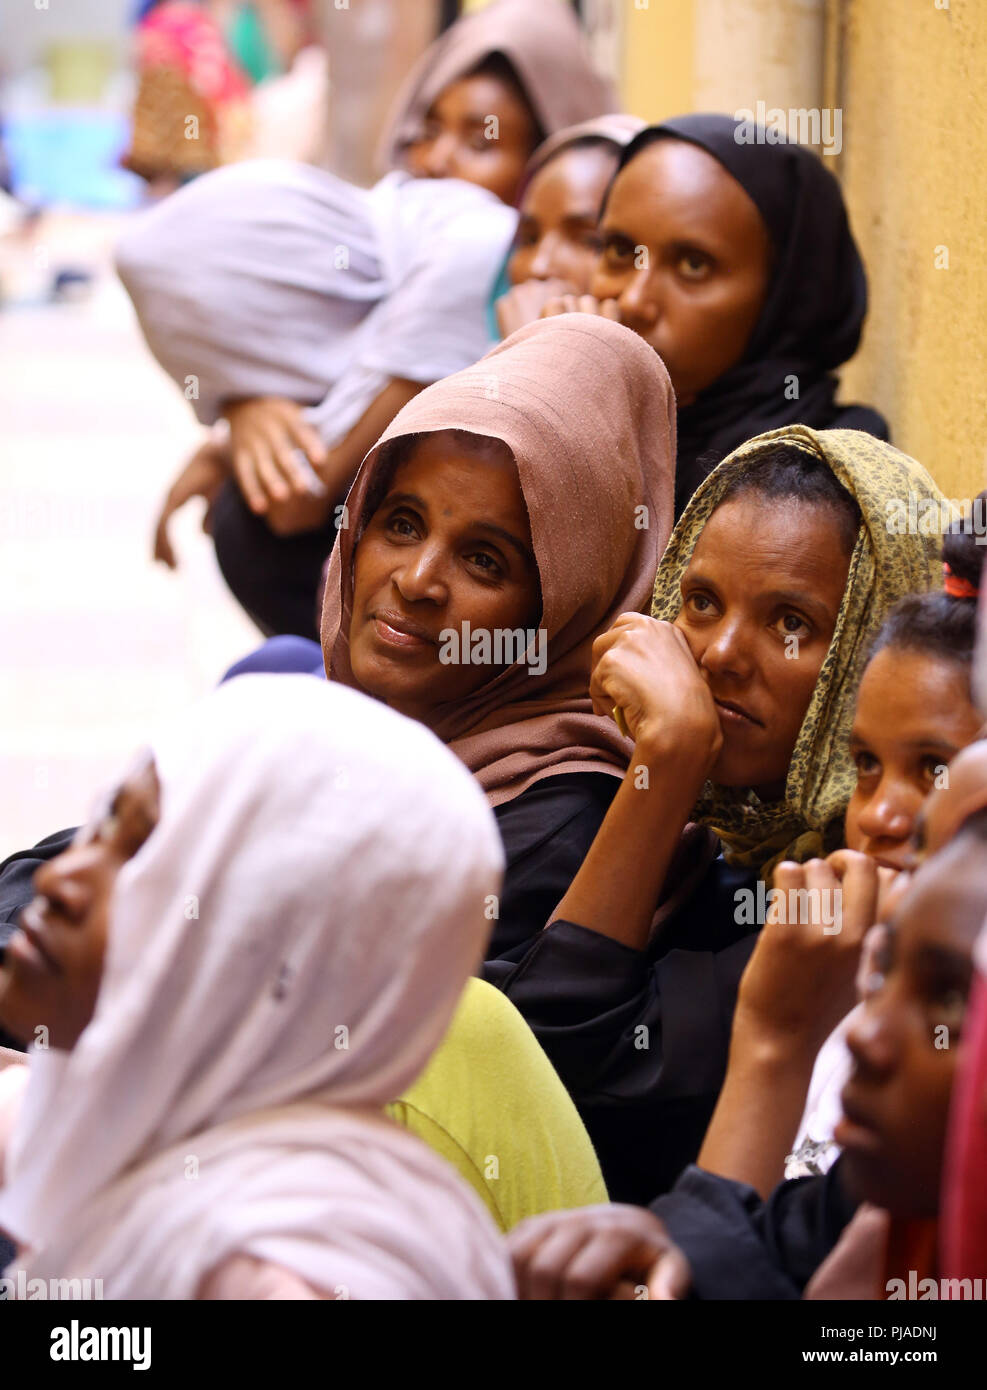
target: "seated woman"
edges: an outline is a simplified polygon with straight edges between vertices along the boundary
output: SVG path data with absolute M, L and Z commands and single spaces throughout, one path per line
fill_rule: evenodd
M 840 1094 L 851 1064 L 844 1037 L 859 1015 L 859 1008 L 838 1023 L 850 1001 L 861 937 L 887 913 L 911 864 L 925 820 L 930 789 L 946 786 L 959 794 L 967 772 L 962 750 L 977 739 L 984 718 L 973 702 L 970 683 L 982 549 L 967 521 L 958 521 L 945 533 L 943 549 L 946 591 L 907 596 L 896 604 L 876 636 L 858 691 L 849 746 L 858 777 L 846 814 L 846 846 L 825 861 L 780 865 L 773 881 L 783 904 L 805 902 L 807 912 L 771 912 L 740 985 L 726 1080 L 697 1162 L 704 1168 L 747 1183 L 766 1195 L 781 1178 L 827 1171 L 839 1153 L 833 1135 L 840 1112 Z M 825 913 L 830 902 L 840 903 L 840 931 L 825 930 Z M 879 933 L 865 951 L 857 976 L 865 986 Z
M 527 167 L 522 191 L 518 232 L 505 265 L 506 283 L 513 287 L 491 302 L 491 337 L 508 336 L 518 328 L 537 320 L 546 301 L 563 290 L 586 290 L 598 255 L 597 221 L 604 194 L 615 171 L 619 151 L 644 124 L 636 118 L 613 113 L 560 132 L 541 144 Z M 262 646 L 233 665 L 226 677 L 253 671 L 314 671 L 323 667 L 319 645 L 305 638 L 285 635 L 272 637 Z M 498 283 L 497 293 L 507 287 Z
M 936 1238 L 948 1114 L 965 1028 L 964 1012 L 973 972 L 972 949 L 987 910 L 987 780 L 980 781 L 979 796 L 959 810 L 946 842 L 919 868 L 891 917 L 875 977 L 860 1018 L 847 1035 L 854 1067 L 843 1092 L 838 1137 L 845 1153 L 827 1174 L 785 1181 L 765 1201 L 749 1186 L 692 1167 L 649 1211 L 631 1207 L 609 1207 L 540 1217 L 520 1227 L 511 1240 L 521 1298 L 572 1298 L 640 1297 L 643 1285 L 651 1298 L 752 1299 L 938 1297 L 937 1275 Z
M 492 816 L 472 780 L 427 731 L 352 693 L 305 678 L 254 678 L 225 685 L 177 723 L 129 775 L 85 836 L 37 875 L 38 894 L 7 947 L 0 983 L 0 1015 L 7 1030 L 35 1043 L 3 1165 L 0 1226 L 16 1241 L 26 1278 L 100 1278 L 106 1298 L 511 1298 L 512 1278 L 496 1229 L 476 1194 L 420 1141 L 383 1116 L 380 1109 L 415 1078 L 439 1043 L 490 931 L 483 904 L 498 891 L 503 858 Z
M 565 0 L 548 0 L 534 5 L 527 0 L 495 0 L 456 21 L 424 52 L 396 96 L 377 152 L 380 171 L 403 166 L 417 177 L 458 178 L 493 189 L 505 202 L 516 205 L 526 161 L 540 141 L 564 128 L 617 109 L 614 88 L 598 75 L 574 11 Z
M 598 223 L 606 192 L 615 174 L 620 153 L 646 124 L 637 117 L 612 113 L 561 131 L 540 144 L 527 166 L 520 196 L 518 229 L 505 269 L 506 283 L 495 303 L 495 336 L 505 337 L 538 317 L 546 304 L 560 294 L 588 292 L 600 252 Z
M 194 495 L 207 496 L 219 564 L 234 593 L 263 631 L 316 635 L 317 584 L 340 517 L 336 510 L 364 453 L 403 403 L 425 384 L 473 363 L 488 345 L 484 316 L 488 290 L 512 236 L 516 215 L 488 192 L 461 182 L 416 180 L 396 172 L 366 191 L 309 166 L 260 159 L 214 171 L 135 217 L 117 249 L 117 269 L 135 305 L 149 348 L 190 400 L 201 423 L 230 426 L 196 452 L 169 494 L 154 540 L 156 558 L 175 565 L 167 529 L 171 514 Z
M 197 451 L 171 489 L 158 522 L 154 555 L 174 565 L 167 524 L 172 513 L 195 495 L 205 495 L 221 570 L 235 596 L 264 633 L 317 634 L 317 596 L 322 566 L 336 536 L 337 510 L 363 456 L 398 410 L 421 386 L 473 363 L 488 346 L 485 303 L 514 227 L 513 207 L 526 161 L 546 134 L 613 109 L 613 93 L 594 73 L 573 14 L 559 0 L 533 8 L 523 0 L 502 0 L 454 25 L 426 52 L 399 97 L 382 148 L 387 176 L 369 192 L 314 168 L 257 161 L 213 175 L 136 220 L 118 252 L 119 268 L 154 354 L 193 403 L 200 422 L 225 428 Z
M 602 318 L 574 315 L 533 323 L 493 350 L 476 368 L 436 383 L 404 408 L 364 463 L 347 500 L 347 518 L 332 556 L 323 623 L 325 665 L 332 680 L 351 685 L 430 725 L 477 777 L 497 817 L 508 860 L 503 892 L 492 914 L 494 956 L 519 946 L 548 923 L 592 841 L 624 774 L 631 745 L 609 717 L 594 713 L 588 694 L 593 643 L 622 612 L 644 610 L 670 526 L 674 438 L 673 393 L 659 359 L 632 332 Z M 11 922 L 31 896 L 30 879 L 39 861 L 65 847 L 70 831 L 0 865 L 0 924 Z
M 793 143 L 756 143 L 756 129 L 725 115 L 688 115 L 645 129 L 624 151 L 601 218 L 602 253 L 587 297 L 564 297 L 545 306 L 545 314 L 577 309 L 610 314 L 642 335 L 662 357 L 673 381 L 679 414 L 676 517 L 704 477 L 733 447 L 762 432 L 796 422 L 819 429 L 854 428 L 887 439 L 887 423 L 869 407 L 837 405 L 833 371 L 852 356 L 859 342 L 867 304 L 865 271 L 850 230 L 839 184 L 815 154 Z
M 485 970 L 526 1017 L 574 1098 L 597 1149 L 611 1198 L 647 1202 L 697 1156 L 724 1077 L 737 986 L 765 917 L 759 896 L 780 859 L 807 860 L 838 848 L 855 776 L 848 741 L 855 692 L 869 639 L 902 594 L 928 588 L 941 574 L 938 535 L 893 535 L 887 529 L 887 502 L 897 496 L 940 497 L 931 479 L 915 461 L 857 431 L 817 432 L 793 426 L 752 441 L 725 460 L 691 501 L 665 551 L 655 584 L 654 619 L 628 612 L 597 642 L 591 691 L 597 712 L 619 710 L 635 742 L 626 776 L 577 875 L 539 938 Z

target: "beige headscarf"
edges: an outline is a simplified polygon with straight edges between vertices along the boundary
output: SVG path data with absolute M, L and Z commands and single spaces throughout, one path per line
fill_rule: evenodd
M 625 148 L 648 125 L 643 119 L 626 113 L 612 112 L 560 130 L 549 136 L 537 147 L 526 168 L 522 188 L 527 184 L 534 175 L 559 153 L 582 142 L 594 141 L 611 143 L 618 151 Z
M 495 53 L 507 58 L 546 136 L 563 128 L 616 109 L 616 92 L 594 69 L 580 26 L 570 6 L 561 0 L 494 0 L 490 5 L 457 21 L 425 51 L 399 91 L 386 124 L 377 157 L 381 171 L 400 165 L 404 147 L 421 137 L 425 113 L 439 94 Z
M 432 385 L 403 408 L 363 463 L 348 498 L 349 528 L 341 531 L 330 560 L 323 613 L 322 644 L 329 678 L 357 686 L 349 661 L 349 629 L 352 616 L 354 550 L 385 484 L 380 475 L 380 445 L 406 435 L 454 429 L 501 440 L 513 452 L 529 517 L 543 603 L 540 623 L 547 639 L 547 667 L 543 675 L 532 675 L 520 661 L 498 673 L 461 703 L 437 709 L 431 726 L 477 777 L 493 806 L 511 799 L 545 776 L 587 770 L 623 775 L 632 746 L 610 719 L 594 715 L 588 695 L 592 643 L 622 612 L 646 609 L 657 564 L 670 530 L 675 451 L 674 397 L 668 375 L 656 354 L 633 331 L 593 315 L 568 314 L 528 324 L 491 351 L 475 367 Z
M 723 460 L 694 493 L 671 538 L 657 575 L 652 614 L 672 622 L 681 609 L 681 580 L 703 528 L 733 477 L 759 456 L 780 445 L 791 445 L 823 461 L 858 504 L 863 517 L 832 639 L 791 757 L 784 798 L 773 804 L 762 803 L 753 790 L 707 785 L 694 813 L 696 820 L 716 832 L 729 862 L 758 868 L 766 881 L 781 857 L 801 861 L 831 852 L 842 843 L 843 817 L 857 778 L 848 748 L 857 688 L 872 639 L 893 604 L 904 595 L 942 586 L 941 534 L 899 534 L 894 518 L 914 497 L 913 510 L 929 499 L 941 500 L 941 493 L 923 466 L 891 446 L 859 430 L 818 431 L 799 424 L 767 432 L 745 443 Z

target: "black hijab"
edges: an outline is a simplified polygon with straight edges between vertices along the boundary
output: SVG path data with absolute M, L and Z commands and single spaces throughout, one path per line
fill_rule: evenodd
M 678 117 L 642 131 L 623 151 L 617 172 L 656 138 L 679 138 L 711 153 L 745 190 L 761 213 L 775 249 L 775 265 L 767 297 L 743 358 L 679 412 L 675 513 L 678 518 L 695 489 L 720 460 L 746 439 L 786 424 L 801 423 L 816 428 L 856 428 L 888 440 L 888 425 L 876 411 L 861 405 L 839 406 L 834 399 L 838 383 L 831 372 L 851 357 L 858 345 L 868 304 L 865 271 L 849 225 L 839 183 L 814 153 L 771 132 L 780 143 L 766 144 L 764 128 L 720 114 L 701 114 Z M 786 399 L 786 377 L 798 379 L 798 399 Z

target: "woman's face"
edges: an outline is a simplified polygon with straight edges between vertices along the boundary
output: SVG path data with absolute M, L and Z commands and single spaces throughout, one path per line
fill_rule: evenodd
M 590 289 L 598 299 L 616 299 L 623 323 L 644 338 L 661 357 L 670 374 L 679 407 L 688 404 L 742 358 L 765 301 L 771 273 L 772 249 L 768 231 L 754 202 L 735 179 L 707 151 L 681 140 L 662 138 L 645 147 L 617 175 L 601 221 L 602 253 Z
M 843 1150 L 843 1175 L 854 1194 L 904 1217 L 932 1217 L 938 1208 L 943 1147 L 964 1011 L 972 974 L 972 946 L 983 923 L 987 894 L 982 843 L 963 831 L 917 872 L 883 936 L 878 950 L 876 982 L 846 1038 L 855 1066 L 842 1094 L 843 1113 L 834 1135 Z
M 793 750 L 836 624 L 850 564 L 835 516 L 825 506 L 746 495 L 727 501 L 715 509 L 703 529 L 681 583 L 682 607 L 674 623 L 682 630 L 717 705 L 723 736 L 722 751 L 710 775 L 714 784 L 755 788 L 765 801 L 782 796 Z
M 355 552 L 353 612 L 349 635 L 351 667 L 356 680 L 370 694 L 427 725 L 435 707 L 460 700 L 490 680 L 499 668 L 440 660 L 444 630 L 461 634 L 467 622 L 472 633 L 535 627 L 540 611 L 540 593 L 529 522 L 515 462 L 506 447 L 484 439 L 472 447 L 459 442 L 447 431 L 427 435 L 408 460 L 396 469 L 387 494 L 370 520 Z
M 28 1044 L 45 1036 L 37 1030 L 45 1029 L 47 1046 L 70 1051 L 93 1015 L 102 974 L 111 899 L 120 869 L 143 846 L 159 819 L 160 788 L 153 760 L 149 759 L 123 782 L 110 802 L 108 810 L 80 831 L 70 848 L 37 869 L 33 882 L 38 896 L 22 911 L 17 931 L 7 945 L 0 980 L 0 1023 L 14 1036 Z
M 849 848 L 863 852 L 888 867 L 898 870 L 908 867 L 918 812 L 931 789 L 943 783 L 944 770 L 960 750 L 976 739 L 982 720 L 970 700 L 968 673 L 962 664 L 904 648 L 885 647 L 869 662 L 861 682 L 850 743 L 851 754 L 857 771 L 857 784 L 846 814 L 846 840 Z
M 457 178 L 486 188 L 507 204 L 514 206 L 525 167 L 538 137 L 530 112 L 511 83 L 495 75 L 482 73 L 464 77 L 443 90 L 426 113 L 423 137 L 406 148 L 405 165 L 415 177 Z
M 533 176 L 522 199 L 515 249 L 508 264 L 508 276 L 513 286 L 531 279 L 562 279 L 572 284 L 579 293 L 588 292 L 601 247 L 597 225 L 604 194 L 616 167 L 616 156 L 610 146 L 598 145 L 578 145 L 560 152 Z

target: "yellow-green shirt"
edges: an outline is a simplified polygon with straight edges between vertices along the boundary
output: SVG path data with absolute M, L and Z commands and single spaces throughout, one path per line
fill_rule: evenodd
M 598 1160 L 581 1119 L 553 1067 L 520 1014 L 501 992 L 479 979 L 469 981 L 448 1032 L 422 1075 L 399 1100 L 388 1107 L 388 1113 L 450 1162 L 481 1196 L 501 1230 L 506 1232 L 524 1218 L 546 1211 L 605 1202 L 608 1198 Z

